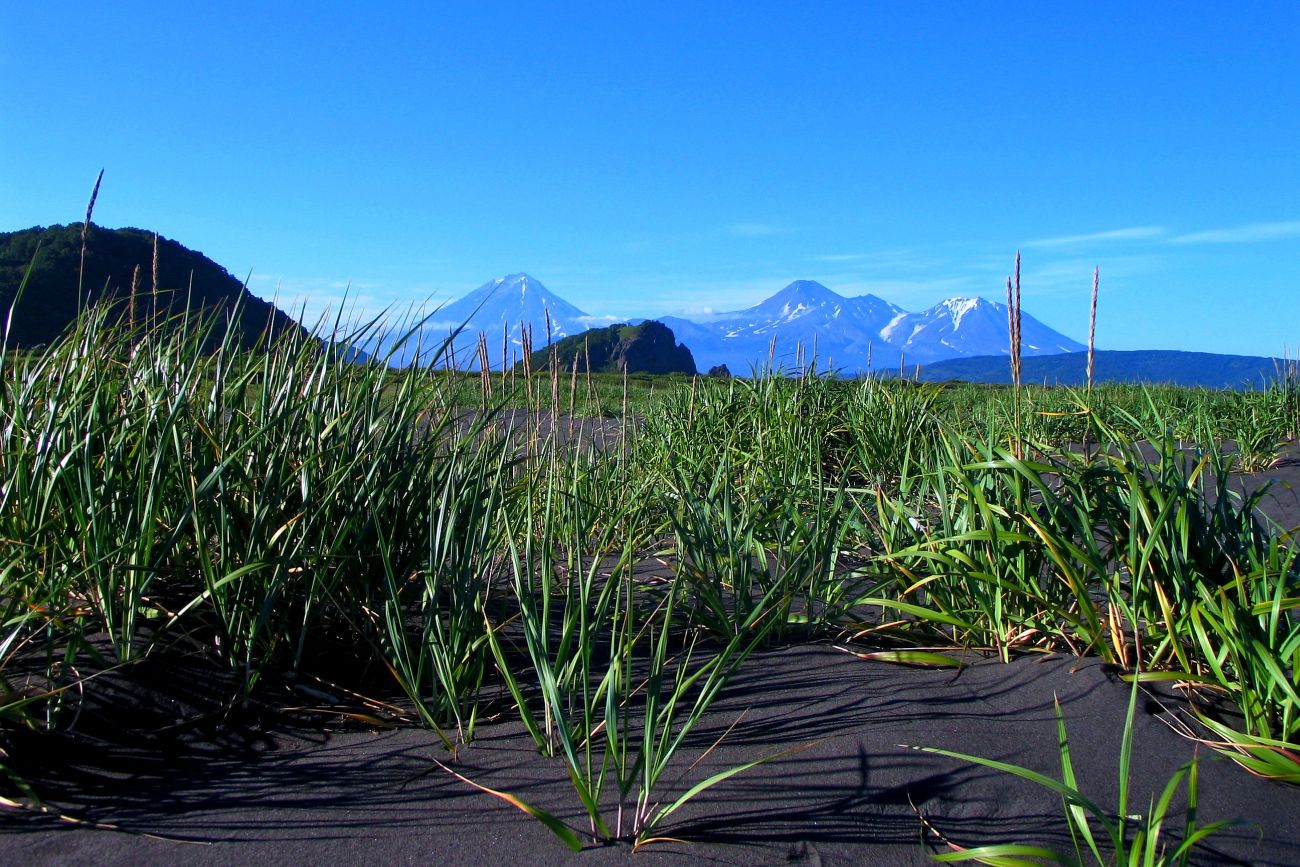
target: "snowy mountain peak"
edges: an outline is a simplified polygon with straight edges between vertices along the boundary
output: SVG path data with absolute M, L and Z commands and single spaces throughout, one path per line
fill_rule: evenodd
M 991 303 L 979 298 L 971 298 L 958 296 L 944 300 L 932 309 L 937 313 L 941 311 L 945 312 L 950 318 L 954 328 L 959 327 L 964 317 L 972 311 L 984 305 L 992 306 Z
M 844 302 L 844 298 L 816 281 L 804 280 L 796 280 L 757 306 L 764 308 L 778 306 L 797 306 L 801 304 L 809 307 Z
M 520 313 L 527 314 L 519 318 L 527 319 L 540 309 L 561 310 L 568 316 L 582 316 L 586 315 L 552 293 L 539 280 L 523 272 L 495 278 L 447 307 L 443 311 L 459 312 L 471 305 L 477 307 L 481 306 L 480 313 L 500 310 L 503 315 Z
M 788 323 L 814 312 L 822 312 L 833 317 L 847 300 L 818 282 L 807 280 L 797 280 L 764 301 L 744 312 L 752 315 L 765 317 Z
M 539 281 L 527 274 L 521 272 L 498 277 L 480 289 L 487 289 L 494 293 L 512 293 L 517 290 L 522 298 L 526 298 L 530 289 L 536 289 L 545 293 L 545 289 Z

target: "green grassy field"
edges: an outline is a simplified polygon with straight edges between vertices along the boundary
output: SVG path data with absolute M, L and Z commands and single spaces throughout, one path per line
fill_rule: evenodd
M 1255 393 L 1112 386 L 1089 390 L 931 385 L 776 374 L 731 379 L 455 373 L 352 363 L 297 334 L 259 350 L 198 351 L 219 320 L 147 330 L 115 326 L 93 308 L 63 338 L 41 350 L 0 355 L 0 732 L 72 726 L 77 696 L 96 687 L 91 674 L 162 653 L 201 650 L 232 673 L 231 704 L 255 699 L 267 678 L 286 671 L 317 675 L 361 693 L 386 683 L 449 751 L 474 738 L 487 684 L 502 684 L 538 749 L 567 764 L 595 840 L 648 840 L 681 803 L 743 767 L 704 780 L 667 805 L 655 799 L 679 747 L 736 667 L 757 647 L 836 636 L 911 664 L 949 665 L 942 648 L 978 649 L 1005 658 L 1044 651 L 1099 656 L 1142 680 L 1189 684 L 1187 711 L 1206 737 L 1245 769 L 1292 784 L 1300 782 L 1300 572 L 1292 530 L 1261 518 L 1256 500 L 1229 491 L 1230 472 L 1267 470 L 1300 429 L 1300 385 L 1291 380 Z M 1123 823 L 1099 818 L 1097 858 L 1145 848 L 1160 829 Z M 564 437 L 534 421 L 565 416 L 618 419 L 616 442 Z M 1065 775 L 1066 821 L 1087 824 L 1088 804 Z M 671 579 L 644 581 L 637 567 L 656 557 L 671 565 Z M 519 802 L 573 846 L 581 835 Z

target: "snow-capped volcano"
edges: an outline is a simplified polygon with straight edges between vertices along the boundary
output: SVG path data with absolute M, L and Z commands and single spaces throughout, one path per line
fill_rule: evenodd
M 416 334 L 395 352 L 392 363 L 399 364 L 443 362 L 431 357 L 451 334 L 459 329 L 453 344 L 458 367 L 476 369 L 479 364 L 476 349 L 480 333 L 485 335 L 492 369 L 501 369 L 503 362 L 503 339 L 507 365 L 522 357 L 523 331 L 530 332 L 533 349 L 547 346 L 549 317 L 549 336 L 552 341 L 586 330 L 594 321 L 588 314 L 546 289 L 540 281 L 525 273 L 515 273 L 491 280 L 465 296 L 434 311 Z
M 835 317 L 840 314 L 845 299 L 816 281 L 799 280 L 792 283 L 750 311 L 777 316 L 783 322 L 791 322 L 806 315 L 819 313 Z
M 539 347 L 545 344 L 546 318 L 549 311 L 553 338 L 565 336 L 585 329 L 588 315 L 550 291 L 538 280 L 525 273 L 517 273 L 496 278 L 438 311 L 436 318 L 442 321 L 464 323 L 468 332 L 486 331 L 491 337 L 493 330 L 499 335 L 505 324 L 517 333 L 520 321 L 534 327 L 534 340 Z
M 980 298 L 955 297 L 941 302 L 925 312 L 905 316 L 881 334 L 889 343 L 917 362 L 923 362 L 952 357 L 1009 354 L 1007 306 Z M 1064 353 L 1082 350 L 1084 346 L 1054 331 L 1029 315 L 1021 312 L 1021 353 L 1026 356 Z

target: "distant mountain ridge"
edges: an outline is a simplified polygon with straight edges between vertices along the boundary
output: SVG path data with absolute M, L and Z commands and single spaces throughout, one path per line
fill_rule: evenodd
M 1126 351 L 1111 350 L 1096 352 L 1094 379 L 1096 383 L 1115 382 L 1162 384 L 1221 389 L 1262 388 L 1276 379 L 1280 371 L 1296 363 L 1277 358 L 1166 350 L 1146 350 Z M 960 381 L 986 383 L 1010 383 L 1009 361 L 1004 355 L 950 359 L 920 366 L 919 378 L 924 381 Z M 1086 353 L 1072 353 L 1022 359 L 1022 382 L 1036 384 L 1081 386 L 1086 384 Z

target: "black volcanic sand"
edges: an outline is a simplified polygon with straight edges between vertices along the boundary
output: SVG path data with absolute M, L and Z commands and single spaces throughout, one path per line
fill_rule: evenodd
M 1021 841 L 1069 846 L 1058 798 L 1045 789 L 975 765 L 901 748 L 900 744 L 939 746 L 1058 772 L 1053 696 L 1065 713 L 1076 771 L 1086 792 L 1104 806 L 1117 802 L 1117 759 L 1129 688 L 1098 662 L 1062 657 L 1024 658 L 1009 665 L 980 659 L 961 672 L 913 669 L 863 661 L 829 646 L 804 646 L 756 654 L 737 674 L 683 755 L 683 769 L 744 713 L 723 744 L 683 781 L 687 785 L 718 769 L 803 743 L 810 747 L 733 777 L 676 813 L 661 831 L 693 842 L 648 845 L 637 857 L 655 862 L 744 864 L 785 862 L 923 864 L 938 841 L 923 833 L 919 813 L 957 844 Z M 199 736 L 177 740 L 164 756 L 50 757 L 77 766 L 81 788 L 58 799 L 61 808 L 122 830 L 97 829 L 27 813 L 4 813 L 0 849 L 4 863 L 117 864 L 555 863 L 620 859 L 631 853 L 628 846 L 599 847 L 573 856 L 541 824 L 439 770 L 430 759 L 447 757 L 428 732 L 401 729 L 378 733 L 269 732 L 218 748 Z M 1256 779 L 1228 762 L 1209 756 L 1202 759 L 1199 813 L 1203 819 L 1238 818 L 1251 822 L 1210 839 L 1202 863 L 1293 864 L 1300 862 L 1300 790 Z M 579 826 L 582 812 L 559 763 L 539 757 L 517 725 L 487 726 L 454 767 L 483 785 L 509 791 Z M 1138 706 L 1132 809 L 1138 812 L 1175 769 L 1193 755 L 1195 746 L 1156 718 L 1161 705 L 1145 697 Z
M 1284 531 L 1293 533 L 1300 530 L 1300 443 L 1292 443 L 1281 450 L 1277 464 L 1265 472 L 1253 474 L 1233 474 L 1230 484 L 1232 489 L 1248 495 L 1265 488 L 1259 503 L 1259 511 Z
M 652 844 L 636 854 L 645 863 L 922 864 L 946 848 L 920 817 L 959 846 L 1019 841 L 1072 850 L 1059 797 L 1034 784 L 975 765 L 903 748 L 901 744 L 942 747 L 1031 767 L 1051 776 L 1060 775 L 1053 697 L 1061 702 L 1081 788 L 1104 808 L 1117 806 L 1120 742 L 1130 687 L 1099 661 L 1035 655 L 1006 664 L 974 656 L 960 673 L 866 661 L 824 643 L 761 652 L 742 665 L 678 760 L 683 771 L 732 725 L 723 743 L 680 780 L 669 777 L 665 797 L 717 771 L 798 745 L 806 748 L 746 771 L 699 796 L 667 820 L 658 833 L 688 841 Z M 284 713 L 235 721 L 214 714 L 205 683 L 220 685 L 221 674 L 200 661 L 190 671 L 155 671 L 153 691 L 105 678 L 99 700 L 70 735 L 16 738 L 11 763 L 34 781 L 49 803 L 80 819 L 117 826 L 111 830 L 26 811 L 0 810 L 0 864 L 104 864 L 601 863 L 630 857 L 626 844 L 571 853 L 540 823 L 449 775 L 432 762 L 450 758 L 426 730 L 313 727 Z M 1262 780 L 1201 748 L 1199 819 L 1239 819 L 1245 822 L 1207 840 L 1198 864 L 1300 864 L 1300 789 Z M 477 740 L 450 764 L 482 785 L 505 790 L 584 828 L 583 813 L 560 761 L 540 757 L 517 722 L 482 725 Z M 1196 745 L 1166 725 L 1172 703 L 1144 693 L 1137 709 L 1130 812 L 1141 812 L 1178 767 L 1198 753 Z M 1284 529 L 1300 526 L 1300 461 L 1290 459 L 1267 475 L 1276 480 L 1263 508 Z M 1181 795 L 1165 829 L 1176 834 L 1183 823 Z M 1261 483 L 1257 475 L 1240 480 L 1247 489 Z
M 621 446 L 624 441 L 624 420 L 616 417 L 581 417 L 554 413 L 548 409 L 537 411 L 515 408 L 508 408 L 495 413 L 486 423 L 487 432 L 503 435 L 506 440 L 521 449 L 529 449 L 537 443 L 548 443 L 556 447 L 579 446 L 590 446 L 600 451 Z M 465 413 L 457 422 L 462 433 L 468 430 L 481 419 L 480 411 L 474 410 Z M 629 435 L 642 422 L 640 417 L 631 415 L 626 423 Z

